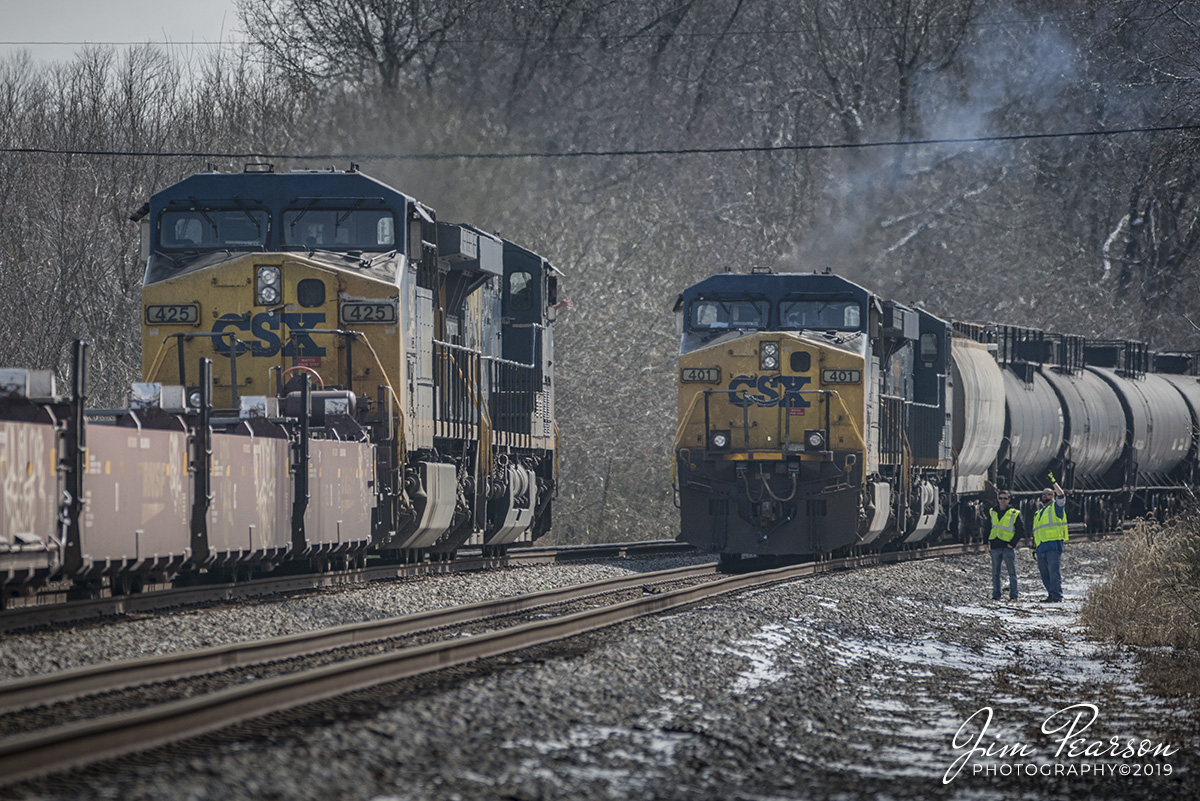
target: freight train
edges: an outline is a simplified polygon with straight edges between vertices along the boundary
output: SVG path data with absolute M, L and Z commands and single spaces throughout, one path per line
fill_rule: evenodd
M 1142 342 L 1104 341 L 1012 326 L 952 322 L 882 297 L 834 274 L 755 272 L 712 276 L 682 291 L 675 308 L 681 344 L 678 379 L 678 427 L 673 446 L 674 478 L 681 518 L 680 539 L 732 561 L 744 556 L 820 555 L 978 538 L 998 487 L 1028 501 L 1055 475 L 1068 494 L 1069 521 L 1089 531 L 1106 530 L 1131 517 L 1168 514 L 1194 492 L 1200 471 L 1200 385 L 1195 354 L 1151 353 Z
M 0 580 L 6 596 L 30 592 L 50 580 L 69 582 L 75 595 L 130 591 L 183 578 L 231 579 L 296 565 L 321 569 L 362 564 L 369 553 L 393 561 L 444 560 L 468 544 L 496 554 L 549 531 L 558 475 L 558 430 L 554 415 L 553 326 L 560 272 L 542 256 L 474 226 L 439 221 L 430 207 L 356 170 L 276 172 L 271 165 L 248 165 L 244 173 L 198 173 L 153 195 L 137 213 L 145 268 L 142 323 L 143 381 L 134 386 L 129 409 L 107 413 L 86 409 L 85 347 L 79 346 L 71 392 L 59 394 L 52 373 L 14 369 L 0 372 Z

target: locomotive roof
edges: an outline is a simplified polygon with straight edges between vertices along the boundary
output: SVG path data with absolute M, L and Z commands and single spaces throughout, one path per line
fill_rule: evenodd
M 162 208 L 171 202 L 192 199 L 199 201 L 255 201 L 272 208 L 279 208 L 307 198 L 320 198 L 324 200 L 347 199 L 379 199 L 384 205 L 402 208 L 416 199 L 398 191 L 378 180 L 358 172 L 324 171 L 306 171 L 280 173 L 268 172 L 218 173 L 197 173 L 152 195 L 149 210 Z
M 827 273 L 777 273 L 755 272 L 751 273 L 725 273 L 714 275 L 684 290 L 678 299 L 682 302 L 705 296 L 738 295 L 750 295 L 770 298 L 796 294 L 848 294 L 863 302 L 867 301 L 873 296 L 868 290 L 842 277 Z

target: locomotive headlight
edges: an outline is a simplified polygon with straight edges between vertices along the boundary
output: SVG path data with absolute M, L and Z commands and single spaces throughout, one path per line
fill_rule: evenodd
M 188 404 L 190 408 L 196 409 L 200 408 L 202 399 L 199 389 L 191 389 L 188 394 Z
M 812 450 L 825 450 L 825 433 L 821 430 L 807 430 L 804 435 L 804 439 L 807 449 Z
M 281 297 L 280 286 L 280 268 L 276 266 L 259 266 L 256 271 L 256 305 L 273 305 L 279 302 Z
M 779 343 L 775 342 L 762 342 L 760 349 L 760 369 L 769 370 L 777 369 L 779 365 Z
M 725 450 L 729 448 L 731 439 L 729 430 L 711 430 L 708 435 L 708 450 Z

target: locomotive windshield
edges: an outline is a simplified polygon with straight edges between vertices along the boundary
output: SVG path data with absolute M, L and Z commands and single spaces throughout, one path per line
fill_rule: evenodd
M 690 313 L 690 328 L 695 331 L 741 330 L 759 330 L 767 327 L 769 308 L 769 302 L 762 300 L 740 299 L 711 299 L 692 302 Z
M 161 217 L 160 230 L 161 246 L 164 250 L 181 251 L 208 249 L 262 249 L 266 243 L 269 230 L 269 216 L 265 211 L 254 209 L 208 209 L 195 207 L 187 210 L 166 210 Z
M 283 216 L 283 246 L 345 250 L 387 250 L 396 246 L 396 227 L 394 217 L 390 210 L 336 209 L 324 208 L 303 208 L 284 211 Z
M 794 300 L 783 300 L 780 305 L 780 324 L 782 329 L 791 330 L 815 329 L 820 330 L 850 330 L 857 331 L 862 329 L 861 307 L 856 299 L 822 299 Z

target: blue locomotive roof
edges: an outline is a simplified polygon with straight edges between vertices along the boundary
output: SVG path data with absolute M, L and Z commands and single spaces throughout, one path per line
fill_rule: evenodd
M 384 205 L 401 209 L 414 199 L 373 178 L 357 172 L 317 171 L 302 171 L 279 173 L 278 172 L 202 173 L 193 175 L 154 194 L 150 201 L 150 211 L 155 214 L 175 201 L 256 202 L 271 208 L 279 208 L 307 198 L 376 200 Z
M 298 250 L 331 258 L 341 267 L 343 260 L 359 260 L 359 269 L 377 269 L 390 276 L 394 271 L 393 259 L 372 260 L 362 254 L 407 254 L 408 221 L 414 214 L 428 223 L 434 223 L 433 213 L 413 198 L 375 179 L 354 171 L 295 171 L 282 174 L 260 169 L 239 173 L 197 173 L 156 193 L 132 219 L 144 220 L 143 251 L 148 259 L 145 283 L 153 283 L 191 269 L 202 269 L 240 252 Z
M 757 331 L 805 331 L 842 332 L 847 336 L 854 336 L 865 331 L 871 307 L 879 305 L 877 298 L 861 286 L 829 273 L 771 273 L 763 271 L 746 274 L 717 274 L 688 288 L 680 295 L 675 308 L 680 320 L 681 352 L 687 352 L 727 338 Z
M 824 273 L 757 273 L 727 273 L 714 275 L 684 290 L 680 297 L 680 302 L 687 303 L 696 298 L 715 297 L 748 297 L 775 298 L 791 295 L 849 295 L 865 305 L 872 294 L 861 286 L 836 275 Z

